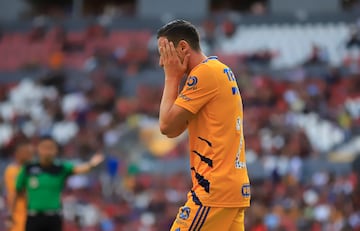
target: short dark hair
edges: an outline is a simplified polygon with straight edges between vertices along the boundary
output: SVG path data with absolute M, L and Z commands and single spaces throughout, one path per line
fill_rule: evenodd
M 164 37 L 166 37 L 169 41 L 173 42 L 176 47 L 180 41 L 184 40 L 189 43 L 190 46 L 193 50 L 200 51 L 200 39 L 199 34 L 197 30 L 194 25 L 187 21 L 183 20 L 175 20 L 166 24 L 159 29 L 157 33 L 157 38 Z
M 44 135 L 40 137 L 39 138 L 38 142 L 39 144 L 45 141 L 49 141 L 53 142 L 57 147 L 58 145 L 57 141 L 51 136 L 49 135 Z
M 30 143 L 32 142 L 28 139 L 24 138 L 23 139 L 19 139 L 15 141 L 14 150 L 15 153 L 19 151 L 19 150 L 25 146 L 32 144 Z

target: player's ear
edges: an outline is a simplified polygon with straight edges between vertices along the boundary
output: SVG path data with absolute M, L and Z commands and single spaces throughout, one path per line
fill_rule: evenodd
M 186 52 L 190 47 L 188 43 L 189 42 L 187 42 L 184 40 L 180 40 L 178 45 L 179 49 L 183 52 Z

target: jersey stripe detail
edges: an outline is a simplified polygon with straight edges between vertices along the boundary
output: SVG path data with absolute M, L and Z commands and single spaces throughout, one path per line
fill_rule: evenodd
M 200 139 L 200 140 L 205 142 L 209 145 L 208 146 L 212 147 L 212 143 L 208 140 L 199 136 L 198 135 L 198 139 Z
M 202 211 L 198 220 L 197 221 L 195 227 L 194 225 L 194 229 L 191 229 L 190 227 L 189 231 L 193 231 L 197 230 L 198 227 L 202 220 L 205 213 L 207 207 L 203 207 Z
M 202 203 L 196 194 L 195 191 L 191 190 L 192 198 L 193 202 L 197 205 L 203 206 L 202 205 Z
M 209 193 L 210 191 L 210 182 L 206 179 L 205 178 L 205 177 L 201 175 L 197 172 L 196 171 L 194 167 L 192 167 L 191 170 L 193 170 L 195 173 L 195 177 L 197 180 L 199 185 L 203 187 L 206 192 Z
M 206 207 L 206 210 L 205 215 L 200 225 L 198 230 L 196 231 L 200 231 L 205 222 L 207 217 L 210 210 L 210 207 Z
M 203 208 L 202 205 L 200 205 L 193 220 L 189 229 L 190 231 L 192 229 L 193 225 L 197 222 L 197 218 L 201 210 L 202 212 Z
M 193 152 L 200 157 L 201 161 L 205 162 L 209 167 L 213 167 L 213 161 L 209 158 L 206 157 L 195 150 L 191 151 Z

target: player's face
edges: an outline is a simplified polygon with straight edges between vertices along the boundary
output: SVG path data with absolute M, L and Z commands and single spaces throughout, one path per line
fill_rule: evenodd
M 32 145 L 30 144 L 25 144 L 18 148 L 16 156 L 17 155 L 18 157 L 20 162 L 23 163 L 29 162 L 33 157 L 34 151 L 34 149 Z
M 38 146 L 38 153 L 40 160 L 42 160 L 48 162 L 52 161 L 56 156 L 58 151 L 58 149 L 57 145 L 54 141 L 50 140 L 44 140 L 40 142 Z

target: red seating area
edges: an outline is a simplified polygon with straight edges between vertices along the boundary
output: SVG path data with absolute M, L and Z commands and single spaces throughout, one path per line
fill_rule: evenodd
M 124 58 L 129 58 L 133 62 L 141 62 L 146 60 L 148 56 L 147 44 L 151 36 L 151 32 L 147 30 L 128 31 L 122 30 L 111 31 L 110 33 L 94 36 L 89 30 L 72 32 L 66 33 L 55 28 L 45 32 L 43 36 L 35 37 L 33 31 L 21 33 L 5 33 L 3 37 L 0 41 L 0 70 L 7 71 L 13 71 L 26 66 L 32 66 L 36 65 L 45 66 L 59 65 L 72 68 L 78 69 L 82 68 L 86 59 L 94 54 L 96 50 L 109 55 L 118 47 L 126 50 Z

